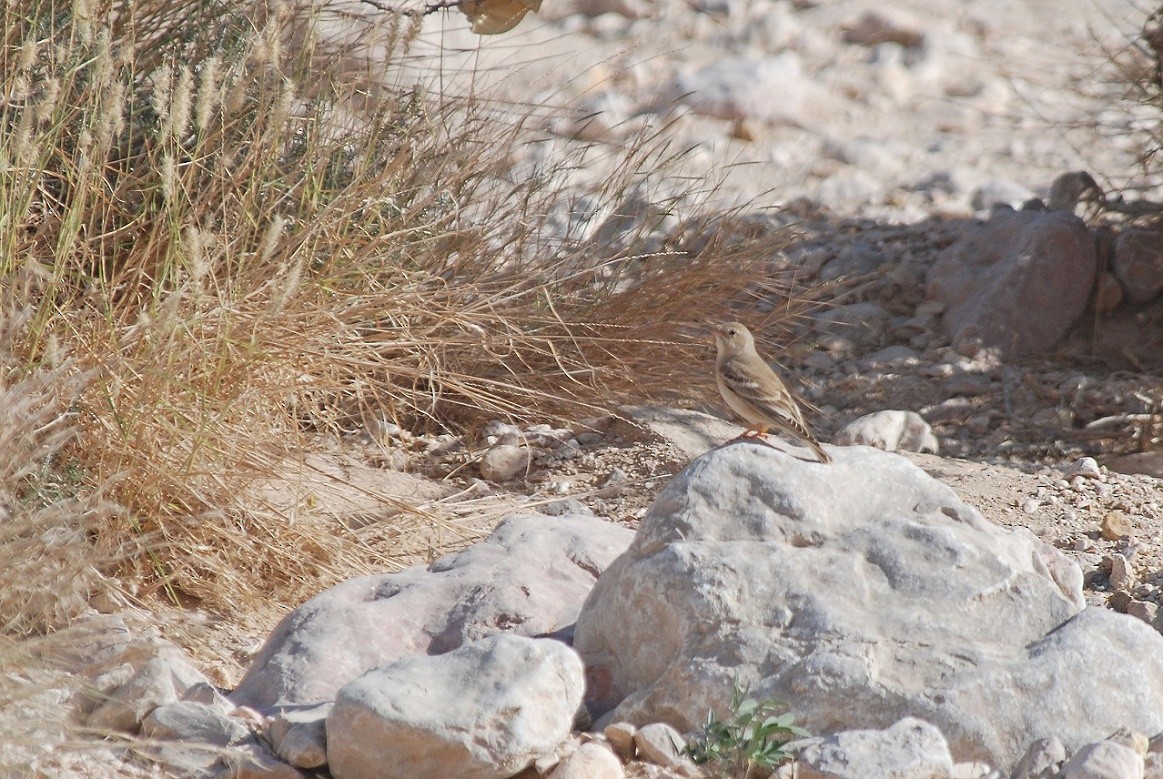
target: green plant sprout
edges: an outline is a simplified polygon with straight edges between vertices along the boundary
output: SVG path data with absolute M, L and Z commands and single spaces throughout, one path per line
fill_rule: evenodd
M 709 766 L 720 779 L 748 779 L 760 770 L 770 772 L 792 757 L 783 747 L 794 738 L 809 736 L 809 732 L 794 724 L 794 715 L 783 710 L 785 704 L 772 700 L 760 701 L 749 696 L 749 685 L 741 685 L 737 677 L 734 681 L 729 717 L 721 721 L 713 711 L 709 712 L 701 733 L 697 734 L 686 747 L 686 753 L 696 764 Z

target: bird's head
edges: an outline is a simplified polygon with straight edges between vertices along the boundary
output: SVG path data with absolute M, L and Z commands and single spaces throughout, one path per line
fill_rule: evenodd
M 735 322 L 719 323 L 709 325 L 712 333 L 713 333 L 720 356 L 737 354 L 754 349 L 754 340 L 750 331 L 742 324 Z

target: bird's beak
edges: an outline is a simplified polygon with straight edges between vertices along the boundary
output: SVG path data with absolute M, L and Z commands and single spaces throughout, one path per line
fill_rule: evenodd
M 707 324 L 708 331 L 717 338 L 726 338 L 726 324 L 712 322 Z

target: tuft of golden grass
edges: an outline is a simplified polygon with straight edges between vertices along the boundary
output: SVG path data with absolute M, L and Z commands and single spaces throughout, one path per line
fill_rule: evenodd
M 483 419 L 570 419 L 707 383 L 707 347 L 685 334 L 700 319 L 717 317 L 769 280 L 771 241 L 734 215 L 680 221 L 664 203 L 638 222 L 632 193 L 643 172 L 666 168 L 670 153 L 648 137 L 628 149 L 600 195 L 632 229 L 564 236 L 549 229 L 549 215 L 570 209 L 559 186 L 572 162 L 514 182 L 509 158 L 529 136 L 521 121 L 502 121 L 481 102 L 431 98 L 420 92 L 332 82 L 326 63 L 341 54 L 320 44 L 311 18 L 278 3 L 266 8 L 225 0 L 73 3 L 33 0 L 3 9 L 5 45 L 0 56 L 0 272 L 8 310 L 26 312 L 8 333 L 14 360 L 5 377 L 74 387 L 58 460 L 112 508 L 94 513 L 85 538 L 104 555 L 93 567 L 116 572 L 140 597 L 155 592 L 225 611 L 269 597 L 292 603 L 335 581 L 375 568 L 380 555 L 343 528 L 300 525 L 255 511 L 247 487 L 308 450 L 319 435 L 350 434 L 375 417 L 415 430 L 472 432 Z M 416 20 L 402 17 L 382 31 L 390 58 L 407 58 Z M 665 218 L 680 224 L 659 241 L 656 225 Z M 417 506 L 413 519 L 440 523 L 441 518 Z

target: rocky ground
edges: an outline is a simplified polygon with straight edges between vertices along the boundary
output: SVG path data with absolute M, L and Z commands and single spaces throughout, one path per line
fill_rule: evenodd
M 1096 314 L 1090 305 L 1060 345 L 1041 354 L 1005 357 L 951 343 L 925 285 L 936 259 L 989 214 L 989 207 L 1048 197 L 1052 181 L 1065 171 L 1088 170 L 1111 199 L 1162 200 L 1163 184 L 1134 165 L 1147 112 L 1125 100 L 1108 52 L 1122 52 L 1145 14 L 1121 0 L 1086 3 L 978 3 L 756 2 L 645 3 L 628 0 L 573 0 L 546 6 L 508 35 L 475 37 L 456 12 L 428 17 L 413 68 L 393 76 L 535 103 L 543 115 L 541 135 L 514 170 L 584 147 L 595 150 L 563 183 L 583 201 L 609 175 L 611 153 L 651 128 L 685 153 L 682 170 L 704 186 L 651 181 L 642 197 L 683 191 L 682 209 L 741 204 L 772 233 L 772 270 L 829 305 L 770 335 L 766 345 L 813 410 L 807 415 L 822 441 L 862 414 L 885 409 L 916 410 L 932 425 L 940 445 L 939 457 L 921 456 L 923 464 L 996 522 L 1027 526 L 1080 561 L 1093 600 L 1129 604 L 1153 620 L 1163 576 L 1163 489 L 1156 478 L 1115 473 L 1104 466 L 1112 457 L 1158 446 L 1163 400 L 1161 302 Z M 484 534 L 505 511 L 521 505 L 552 513 L 579 508 L 633 527 L 659 487 L 697 452 L 623 420 L 563 430 L 496 425 L 464 439 L 379 429 L 321 446 L 324 466 L 340 486 L 314 510 L 358 517 L 370 543 L 385 547 L 385 567 L 393 570 Z M 361 483 L 384 482 L 384 473 L 423 476 L 428 486 L 388 487 L 443 505 L 461 503 L 458 519 L 402 553 L 368 518 L 371 506 L 345 504 Z M 238 625 L 197 626 L 215 677 L 230 686 L 283 608 L 277 606 L 242 629 Z M 1149 338 L 1100 343 L 1104 322 L 1138 321 Z M 565 231 L 599 230 L 608 212 L 569 213 Z M 720 412 L 717 397 L 678 394 L 675 405 Z M 1130 571 L 1111 583 L 1111 554 L 1124 552 Z M 508 463 L 496 445 L 530 446 Z M 1080 457 L 1101 463 L 1077 476 Z
M 1131 474 L 1118 457 L 1163 447 L 1163 301 L 1119 302 L 1097 314 L 1093 299 L 1060 344 L 1037 355 L 1006 355 L 949 337 L 926 283 L 933 264 L 995 206 L 1048 197 L 1053 180 L 1065 171 L 1088 170 L 1109 197 L 1163 201 L 1163 181 L 1141 175 L 1134 162 L 1146 113 L 1126 102 L 1106 52 L 1122 50 L 1144 11 L 1128 2 L 899 2 L 889 10 L 871 2 L 570 0 L 546 6 L 507 36 L 478 40 L 457 15 L 430 18 L 420 42 L 444 49 L 440 60 L 420 58 L 400 79 L 440 77 L 447 89 L 474 84 L 541 107 L 544 133 L 516 168 L 582 143 L 609 152 L 652 127 L 688 152 L 682 161 L 686 176 L 707 184 L 683 201 L 685 209 L 745 204 L 773 230 L 772 268 L 831 304 L 770 334 L 766 345 L 809 405 L 811 425 L 825 442 L 863 414 L 886 409 L 916 411 L 932 426 L 940 451 L 906 455 L 995 523 L 1028 528 L 1075 560 L 1083 570 L 1086 599 L 1163 626 L 1163 470 L 1156 458 L 1154 475 Z M 677 409 L 637 408 L 563 427 L 496 424 L 463 438 L 380 428 L 321 444 L 316 472 L 326 474 L 309 510 L 344 518 L 385 554 L 385 571 L 433 558 L 437 551 L 483 537 L 502 515 L 519 507 L 548 514 L 591 513 L 634 529 L 659 489 L 693 457 L 729 438 L 737 428 L 726 422 L 693 421 Z M 275 621 L 295 604 L 271 604 L 270 609 L 228 624 L 188 611 L 143 616 L 190 646 L 202 670 L 223 688 L 235 686 Z M 420 507 L 451 507 L 427 536 L 409 531 L 409 549 L 391 544 L 406 519 L 356 498 L 370 483 Z M 584 200 L 609 172 L 598 153 L 566 182 Z M 576 213 L 568 230 L 597 229 L 609 213 Z M 716 411 L 717 397 L 676 397 L 675 407 Z M 679 186 L 668 179 L 642 191 L 669 193 Z M 1130 322 L 1143 337 L 1119 340 Z

